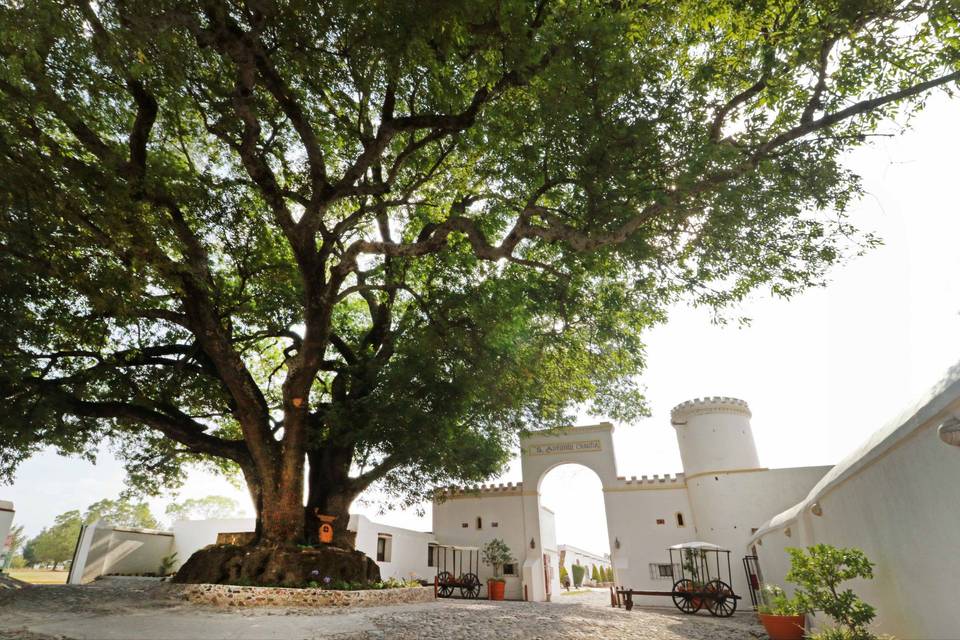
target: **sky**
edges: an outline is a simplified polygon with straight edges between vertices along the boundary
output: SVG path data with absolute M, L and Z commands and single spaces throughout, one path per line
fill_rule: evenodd
M 906 131 L 891 123 L 883 128 L 896 137 L 881 137 L 850 155 L 846 165 L 862 175 L 866 194 L 850 211 L 853 224 L 880 237 L 885 245 L 832 270 L 830 283 L 785 301 L 758 293 L 737 311 L 752 320 L 749 326 L 711 324 L 707 312 L 685 307 L 673 308 L 668 322 L 647 335 L 648 366 L 642 376 L 652 415 L 633 424 L 617 424 L 614 436 L 619 476 L 682 472 L 669 412 L 674 405 L 695 397 L 725 395 L 746 399 L 753 413 L 752 426 L 761 462 L 767 468 L 835 464 L 937 381 L 960 359 L 960 207 L 957 196 L 960 179 L 955 151 L 960 148 L 960 102 L 936 95 Z M 16 520 L 32 536 L 64 510 L 82 509 L 101 498 L 114 497 L 123 489 L 124 471 L 107 451 L 93 464 L 44 452 L 21 466 L 12 485 L 0 486 L 0 498 L 15 502 Z M 598 552 L 609 552 L 599 478 L 583 467 L 567 465 L 551 470 L 542 484 L 542 502 L 556 512 L 558 542 Z M 253 513 L 246 493 L 221 479 L 195 471 L 177 496 L 167 495 L 150 501 L 154 514 L 163 519 L 165 506 L 172 500 L 223 494 L 237 499 L 248 514 Z M 431 530 L 430 508 L 381 511 L 382 495 L 356 504 L 353 510 L 390 525 Z M 497 482 L 521 480 L 518 459 Z M 581 424 L 600 420 L 581 415 Z

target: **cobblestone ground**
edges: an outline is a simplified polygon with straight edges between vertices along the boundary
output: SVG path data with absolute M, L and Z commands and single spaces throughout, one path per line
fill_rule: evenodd
M 256 609 L 226 610 L 188 604 L 180 599 L 175 586 L 146 581 L 102 581 L 86 586 L 42 586 L 18 592 L 0 593 L 0 640 L 72 640 L 137 638 L 141 640 L 167 640 L 177 638 L 204 640 L 490 640 L 587 640 L 752 640 L 765 637 L 752 614 L 738 614 L 727 620 L 706 615 L 686 616 L 667 608 L 635 608 L 632 612 L 610 608 L 605 591 L 557 597 L 555 603 L 500 602 L 448 600 L 412 605 L 345 610 Z

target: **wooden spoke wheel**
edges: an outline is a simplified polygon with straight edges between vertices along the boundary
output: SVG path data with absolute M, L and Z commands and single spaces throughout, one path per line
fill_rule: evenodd
M 445 598 L 450 596 L 454 589 L 454 579 L 452 574 L 446 571 L 440 572 L 437 577 L 438 587 L 438 595 Z
M 692 579 L 681 579 L 674 583 L 671 595 L 675 606 L 682 612 L 688 614 L 693 614 L 700 610 L 703 604 L 703 598 L 699 595 L 697 586 Z
M 737 606 L 737 600 L 730 585 L 718 579 L 715 579 L 707 584 L 704 589 L 707 595 L 704 598 L 706 607 L 712 615 L 720 617 L 731 617 L 736 610 Z
M 468 573 L 461 576 L 460 583 L 461 596 L 465 598 L 475 599 L 479 597 L 481 585 L 478 576 L 472 573 Z

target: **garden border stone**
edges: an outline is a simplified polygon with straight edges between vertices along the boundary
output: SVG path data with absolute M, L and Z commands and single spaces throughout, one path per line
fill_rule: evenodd
M 434 586 L 381 589 L 349 590 L 335 590 L 315 588 L 297 588 L 246 586 L 218 584 L 183 584 L 183 596 L 192 603 L 231 607 L 269 607 L 273 606 L 314 607 L 368 607 L 434 601 Z

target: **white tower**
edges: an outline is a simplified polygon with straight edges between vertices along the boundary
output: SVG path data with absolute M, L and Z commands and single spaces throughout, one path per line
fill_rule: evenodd
M 750 423 L 751 412 L 746 402 L 740 399 L 725 397 L 711 397 L 687 401 L 676 406 L 671 413 L 671 422 L 675 429 L 686 478 L 700 474 L 721 471 L 734 471 L 758 469 L 760 465 Z

